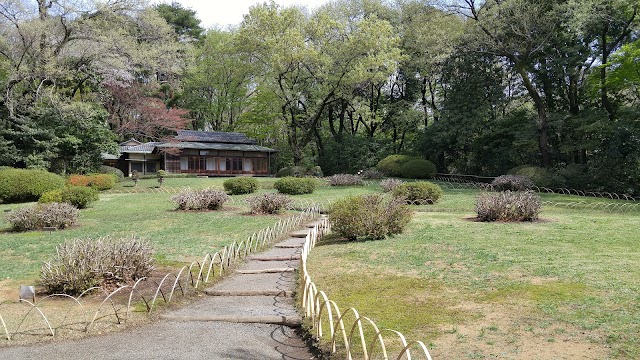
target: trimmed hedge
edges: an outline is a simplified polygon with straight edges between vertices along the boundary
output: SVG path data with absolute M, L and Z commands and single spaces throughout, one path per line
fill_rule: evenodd
M 62 202 L 70 204 L 80 209 L 87 208 L 92 203 L 99 200 L 99 194 L 97 190 L 89 187 L 77 186 L 68 186 L 63 189 L 59 189 L 43 194 L 40 198 L 38 202 L 43 203 Z
M 75 174 L 70 176 L 68 183 L 73 186 L 80 186 L 91 187 L 99 191 L 104 190 L 108 190 L 114 187 L 118 177 L 114 174 L 102 174 L 80 175 Z
M 259 187 L 259 183 L 255 178 L 249 177 L 237 177 L 235 178 L 231 178 L 224 181 L 223 184 L 225 191 L 231 195 L 235 195 L 248 194 L 255 192 Z
M 290 195 L 309 194 L 313 193 L 317 185 L 316 179 L 310 178 L 305 178 L 285 177 L 276 181 L 273 186 L 277 191 L 281 193 Z
M 117 179 L 118 182 L 124 180 L 125 176 L 123 172 L 119 169 L 117 168 L 104 165 L 103 164 L 100 168 L 99 173 L 102 174 L 108 174 L 115 175 Z
M 396 197 L 404 198 L 408 204 L 432 204 L 438 201 L 441 197 L 443 193 L 441 187 L 433 183 L 424 181 L 414 182 L 399 184 L 393 191 L 393 196 Z
M 436 173 L 436 166 L 431 162 L 427 160 L 421 159 L 414 159 L 408 161 L 402 165 L 400 170 L 402 178 L 415 179 L 429 179 L 434 177 Z
M 380 161 L 377 165 L 377 169 L 379 170 L 387 176 L 391 176 L 398 177 L 402 176 L 402 166 L 406 163 L 416 158 L 410 156 L 404 155 L 390 155 Z
M 64 187 L 65 181 L 61 176 L 42 170 L 20 169 L 9 168 L 0 170 L 0 201 L 5 203 L 14 202 L 23 202 L 36 201 L 46 192 Z

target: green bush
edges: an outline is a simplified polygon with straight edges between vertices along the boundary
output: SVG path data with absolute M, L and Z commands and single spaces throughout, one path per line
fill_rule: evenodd
M 398 185 L 393 191 L 393 196 L 405 199 L 407 203 L 414 204 L 432 204 L 438 201 L 441 197 L 443 193 L 441 187 L 430 182 L 422 181 L 418 182 L 411 182 Z
M 401 166 L 401 177 L 411 179 L 426 179 L 433 178 L 436 173 L 436 166 L 431 162 L 427 160 L 421 159 L 414 159 L 408 161 Z
M 115 175 L 116 177 L 116 181 L 119 182 L 125 179 L 124 173 L 121 170 L 117 168 L 104 165 L 103 164 L 100 168 L 99 173 L 102 174 L 108 174 Z
M 70 204 L 80 209 L 87 208 L 92 203 L 99 200 L 99 194 L 97 190 L 89 187 L 71 185 L 66 187 L 63 189 L 59 189 L 48 192 L 42 195 L 38 201 L 40 203 L 45 203 L 62 202 Z
M 110 238 L 88 239 L 76 239 L 57 246 L 55 255 L 41 267 L 40 282 L 45 288 L 48 293 L 63 293 L 73 295 L 79 294 L 92 287 L 99 286 L 110 288 L 128 283 L 149 275 L 153 269 L 153 250 L 149 243 L 135 237 L 114 240 Z
M 231 178 L 224 181 L 223 186 L 225 190 L 228 194 L 234 195 L 249 194 L 255 192 L 259 187 L 258 181 L 254 178 L 250 177 L 237 177 L 235 178 Z
M 377 165 L 377 169 L 383 173 L 388 176 L 393 176 L 398 177 L 402 176 L 402 166 L 406 163 L 416 158 L 410 156 L 404 155 L 390 155 L 380 161 Z
M 532 221 L 538 219 L 539 213 L 541 209 L 541 200 L 538 194 L 530 190 L 522 192 L 514 192 L 508 191 L 496 193 L 483 193 L 477 198 L 476 205 L 476 210 L 479 220 L 488 222 L 495 221 Z
M 550 187 L 554 186 L 553 178 L 549 172 L 545 169 L 540 167 L 523 165 L 524 166 L 519 166 L 508 171 L 508 174 L 524 176 L 528 177 L 533 182 L 535 186 L 540 187 Z
M 341 199 L 332 204 L 329 214 L 329 218 L 332 224 L 332 230 L 350 240 L 355 240 L 359 237 L 366 236 L 373 239 L 382 239 L 390 235 L 401 233 L 411 218 L 411 212 L 405 204 L 403 199 L 393 197 L 389 199 L 382 195 L 376 194 L 372 195 L 351 196 Z
M 317 183 L 315 179 L 309 178 L 305 178 L 285 177 L 276 181 L 273 186 L 279 192 L 285 194 L 293 195 L 304 194 L 311 194 L 316 189 Z
M 315 166 L 306 168 L 299 166 L 288 166 L 290 167 L 285 167 L 281 169 L 276 173 L 276 177 L 280 178 L 283 177 L 302 177 L 306 176 L 315 177 L 323 177 L 323 173 L 320 166 Z
M 15 169 L 8 169 L 0 170 L 0 201 L 5 203 L 16 202 L 21 202 L 36 201 L 46 192 L 64 187 L 65 182 L 64 178 L 52 173 L 43 170 Z

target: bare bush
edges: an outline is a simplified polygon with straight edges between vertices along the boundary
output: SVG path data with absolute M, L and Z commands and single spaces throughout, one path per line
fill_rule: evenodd
M 275 193 L 263 193 L 258 195 L 247 197 L 246 202 L 251 206 L 251 213 L 256 214 L 275 214 L 279 213 L 283 210 L 288 208 L 291 204 L 293 200 L 288 196 L 283 194 Z
M 479 220 L 488 222 L 493 221 L 532 221 L 537 220 L 541 209 L 541 200 L 538 194 L 532 191 L 518 192 L 505 191 L 498 193 L 483 193 L 477 199 L 476 206 L 476 210 Z
M 328 178 L 330 186 L 359 186 L 364 184 L 363 178 L 361 176 L 349 174 L 336 174 Z
M 7 215 L 7 221 L 11 224 L 13 231 L 25 231 L 41 229 L 45 227 L 53 227 L 59 229 L 63 229 L 74 224 L 77 221 L 79 210 L 70 204 L 64 203 L 49 203 L 47 204 L 39 204 L 34 206 L 22 208 L 18 210 L 11 212 Z
M 362 178 L 367 179 L 382 179 L 386 176 L 382 172 L 374 168 L 370 169 L 368 169 L 359 171 L 358 173 Z
M 392 178 L 388 178 L 390 179 L 385 179 L 380 182 L 380 186 L 381 186 L 384 192 L 391 192 L 396 189 L 395 188 L 404 183 L 404 181 L 398 179 Z
M 114 240 L 108 237 L 96 239 L 76 239 L 57 246 L 55 256 L 44 263 L 41 270 L 40 281 L 49 293 L 78 294 L 94 286 L 112 287 L 136 280 L 149 275 L 153 269 L 153 251 L 148 242 L 132 236 L 133 237 Z
M 534 185 L 531 179 L 525 176 L 517 175 L 503 175 L 497 177 L 493 180 L 491 184 L 494 190 L 499 191 L 525 191 L 531 189 Z
M 175 202 L 178 210 L 218 210 L 231 198 L 223 191 L 207 188 L 205 189 L 197 190 L 187 190 L 171 197 L 171 200 Z

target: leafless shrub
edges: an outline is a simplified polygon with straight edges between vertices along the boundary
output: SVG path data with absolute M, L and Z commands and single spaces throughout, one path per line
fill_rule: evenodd
M 49 203 L 47 204 L 39 204 L 31 207 L 27 207 L 11 212 L 7 216 L 7 220 L 11 225 L 13 230 L 18 231 L 25 231 L 41 229 L 45 227 L 54 227 L 59 229 L 63 229 L 74 224 L 77 220 L 79 212 L 77 208 L 67 203 Z
M 219 210 L 225 202 L 229 201 L 230 197 L 223 191 L 207 188 L 206 189 L 196 190 L 189 189 L 171 197 L 171 200 L 175 202 L 178 210 Z
M 504 175 L 496 177 L 491 184 L 496 191 L 525 191 L 531 189 L 534 185 L 531 179 L 525 176 L 517 175 Z
M 367 179 L 382 179 L 386 176 L 382 172 L 374 168 L 370 169 L 368 169 L 359 171 L 358 173 L 362 178 Z
M 44 263 L 41 270 L 40 281 L 49 293 L 55 293 L 78 294 L 92 287 L 97 286 L 111 287 L 120 285 L 149 275 L 153 269 L 153 250 L 147 242 L 133 236 L 132 237 L 114 240 L 108 237 L 96 239 L 76 239 L 57 246 L 55 256 Z
M 541 209 L 541 200 L 538 194 L 532 191 L 518 192 L 505 191 L 497 193 L 483 193 L 477 198 L 476 209 L 479 221 L 532 221 L 537 220 Z
M 288 196 L 283 194 L 275 193 L 263 193 L 258 195 L 247 197 L 246 202 L 251 206 L 251 213 L 256 214 L 275 214 L 279 213 L 290 206 L 293 200 Z
M 391 192 L 396 189 L 395 188 L 404 183 L 404 181 L 398 179 L 392 178 L 388 178 L 390 179 L 385 179 L 380 182 L 380 186 L 381 186 L 384 192 Z
M 410 220 L 412 215 L 411 211 L 405 204 L 405 199 L 401 198 L 388 197 L 378 194 L 371 195 L 351 196 L 338 200 L 331 206 L 330 215 L 333 230 L 350 240 L 354 240 L 362 236 L 366 236 L 372 239 L 382 239 L 389 235 L 401 233 Z
M 361 176 L 349 174 L 336 174 L 328 178 L 330 186 L 359 186 L 364 184 L 363 178 Z

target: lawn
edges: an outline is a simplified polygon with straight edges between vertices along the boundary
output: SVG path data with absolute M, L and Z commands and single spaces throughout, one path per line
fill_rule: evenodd
M 481 223 L 472 221 L 476 190 L 446 189 L 443 199 L 437 205 L 414 207 L 414 218 L 405 233 L 387 240 L 348 242 L 331 235 L 311 252 L 309 271 L 316 284 L 343 308 L 356 307 L 362 315 L 372 317 L 381 327 L 399 330 L 411 339 L 425 341 L 435 358 L 458 358 L 462 359 L 499 358 L 511 359 L 522 358 L 550 359 L 565 358 L 640 358 L 640 236 L 637 232 L 640 212 L 621 213 L 550 206 L 544 207 L 540 221 L 535 223 Z M 543 195 L 543 200 L 563 203 L 575 201 L 602 202 L 607 200 L 558 195 Z

